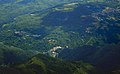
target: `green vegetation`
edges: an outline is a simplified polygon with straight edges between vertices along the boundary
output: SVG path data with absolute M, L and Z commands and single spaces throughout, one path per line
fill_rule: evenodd
M 17 69 L 20 70 L 21 74 L 88 74 L 93 71 L 94 73 L 95 74 L 95 70 L 94 70 L 93 66 L 90 65 L 90 64 L 79 62 L 72 62 L 74 63 L 69 62 L 61 61 L 63 60 L 53 58 L 39 54 L 39 55 L 36 56 L 32 58 L 32 59 L 25 63 L 17 66 Z
M 4 45 L 1 41 L 0 43 L 0 64 L 1 66 L 14 64 L 22 62 L 26 60 L 36 54 L 35 52 L 31 51 L 25 51 L 19 48 L 17 48 L 13 46 L 8 46 Z
M 120 1 L 116 0 L 117 1 L 109 0 L 85 0 L 81 1 L 77 0 L 62 0 L 64 1 L 58 0 L 55 1 L 51 0 L 14 0 L 6 1 L 8 0 L 0 1 L 0 56 L 0 67 L 7 68 L 7 69 L 11 68 L 18 72 L 22 74 L 96 74 L 93 67 L 89 64 L 81 62 L 77 62 L 75 61 L 79 61 L 83 60 L 93 64 L 94 65 L 102 72 L 102 70 L 105 69 L 103 72 L 107 74 L 112 73 L 119 73 L 119 57 L 120 31 Z M 70 62 L 69 62 L 54 58 L 42 55 L 42 54 L 37 55 L 35 54 L 42 53 L 46 55 L 50 55 L 54 57 L 58 57 L 67 60 L 71 60 L 75 62 Z M 71 3 L 70 4 L 71 1 L 75 1 Z M 33 55 L 36 55 L 36 56 L 33 57 Z M 10 58 L 13 57 L 15 58 Z M 20 63 L 22 64 L 17 64 Z M 11 69 L 9 70 L 12 71 Z
M 88 74 L 92 72 L 94 72 L 94 74 L 95 74 L 95 70 L 92 65 L 86 63 L 80 62 L 66 62 L 59 59 L 54 58 L 40 54 L 37 55 L 32 58 L 28 61 L 25 59 L 27 59 L 33 55 L 34 55 L 33 52 L 27 51 L 26 52 L 21 49 L 11 46 L 7 46 L 2 43 L 0 43 L 0 65 L 1 63 L 0 69 L 0 73 L 8 74 L 12 73 L 16 74 L 20 73 L 21 74 L 40 74 L 38 73 L 43 74 L 67 74 L 65 73 L 70 74 L 79 74 L 77 73 L 86 74 L 84 73 Z M 22 62 L 24 63 L 21 64 L 17 64 L 20 63 Z M 24 61 L 25 61 L 27 62 L 23 62 Z M 4 70 L 1 70 L 2 69 Z
M 66 48 L 66 46 L 69 48 L 76 48 L 80 46 L 88 45 L 92 45 L 100 47 L 100 46 L 104 46 L 106 44 L 117 44 L 119 41 L 119 16 L 120 13 L 119 13 L 117 8 L 112 7 L 108 6 L 111 4 L 109 3 L 89 3 L 75 2 L 73 3 L 65 4 L 58 6 L 45 10 L 41 11 L 37 11 L 32 13 L 20 15 L 16 17 L 10 22 L 8 22 L 4 24 L 2 24 L 0 35 L 0 41 L 7 45 L 13 46 L 26 50 L 36 50 L 40 51 L 45 52 L 53 48 L 53 47 L 60 46 L 64 48 Z M 68 8 L 72 8 L 72 10 L 64 10 L 65 8 L 70 9 Z M 103 17 L 104 14 L 108 13 L 106 14 L 108 14 Z M 117 3 L 113 4 L 115 5 L 119 4 Z M 111 33 L 112 31 L 112 35 Z

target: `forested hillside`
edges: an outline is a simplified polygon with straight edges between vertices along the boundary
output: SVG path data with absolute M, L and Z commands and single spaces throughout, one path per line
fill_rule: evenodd
M 119 7 L 119 3 L 114 3 L 114 6 L 111 6 L 111 3 L 105 2 L 104 3 L 100 2 L 95 3 L 91 2 L 86 4 L 87 3 L 81 2 L 73 2 L 75 3 L 65 4 L 61 5 L 47 9 L 43 11 L 38 11 L 27 14 L 21 15 L 15 18 L 14 19 L 13 21 L 8 23 L 2 24 L 0 35 L 0 41 L 8 45 L 11 45 L 16 47 L 21 48 L 25 50 L 35 50 L 45 52 L 55 47 L 59 47 L 59 45 L 62 49 L 67 48 L 75 48 L 81 46 L 87 45 L 91 45 L 99 47 L 109 44 L 115 43 L 115 44 L 119 43 L 120 36 L 119 33 L 120 29 L 119 28 L 119 14 L 120 16 Z
M 34 55 L 37 53 L 34 51 L 25 51 L 19 48 L 17 48 L 13 46 L 9 46 L 5 45 L 2 43 L 0 43 L 0 64 L 1 66 L 5 66 L 18 63 L 22 62 L 28 59 Z
M 120 55 L 120 1 L 118 0 L 0 0 L 0 73 L 6 72 L 5 74 L 7 74 L 11 72 L 17 72 L 14 74 L 70 74 L 119 74 L 120 66 L 120 59 L 119 61 Z

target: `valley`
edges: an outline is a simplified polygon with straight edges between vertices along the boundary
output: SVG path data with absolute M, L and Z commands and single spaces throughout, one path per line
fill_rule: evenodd
M 111 0 L 74 0 L 56 0 L 58 1 L 50 0 L 9 0 L 11 1 L 3 0 L 5 1 L 0 0 L 0 53 L 1 57 L 0 58 L 0 62 L 1 68 L 6 70 L 18 72 L 18 74 L 62 74 L 115 74 L 119 74 L 120 66 L 120 59 L 119 61 L 120 55 L 119 56 L 120 51 L 120 1 L 118 0 L 115 1 Z M 0 73 L 4 74 L 2 70 L 0 70 Z M 15 58 L 10 58 L 13 57 Z

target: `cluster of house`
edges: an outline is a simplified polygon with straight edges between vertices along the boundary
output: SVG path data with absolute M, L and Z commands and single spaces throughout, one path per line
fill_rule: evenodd
M 24 31 L 16 31 L 13 33 L 17 36 L 24 36 L 31 37 L 38 38 L 42 35 L 36 34 L 30 34 Z
M 65 48 L 68 48 L 68 46 L 63 47 L 61 46 L 58 46 L 51 48 L 49 51 L 45 52 L 42 53 L 53 57 L 57 57 L 60 52 Z

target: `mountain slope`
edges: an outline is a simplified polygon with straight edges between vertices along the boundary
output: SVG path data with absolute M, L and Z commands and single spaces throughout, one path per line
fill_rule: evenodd
M 62 61 L 59 59 L 52 58 L 44 55 L 38 54 L 40 55 L 37 55 L 28 61 L 24 63 L 11 68 L 9 68 L 3 67 L 4 70 L 7 70 L 8 68 L 8 72 L 11 72 L 15 74 L 19 73 L 20 74 L 88 74 L 92 73 L 96 74 L 95 71 L 95 69 L 90 64 L 79 62 L 68 62 Z M 5 74 L 10 74 L 6 72 Z M 0 71 L 1 73 L 4 71 Z
M 66 3 L 68 3 L 72 1 L 76 1 L 74 0 L 61 0 L 63 1 L 59 0 L 55 1 L 57 0 L 0 0 L 0 10 L 1 8 L 0 13 L 0 25 L 8 22 L 13 21 L 14 18 L 20 15 L 29 13 L 37 11 L 41 11 L 41 10 L 49 8 L 59 4 Z
M 4 41 L 6 45 L 7 44 L 11 45 L 27 50 L 33 49 L 41 51 L 47 51 L 55 47 L 61 46 L 63 48 L 61 49 L 68 48 L 74 48 L 85 45 L 91 45 L 99 47 L 99 46 L 103 46 L 106 44 L 110 44 L 115 43 L 115 44 L 119 43 L 120 37 L 119 15 L 120 15 L 118 3 L 114 4 L 116 5 L 115 7 L 111 7 L 109 3 L 89 3 L 81 4 L 81 2 L 75 2 L 73 3 L 60 5 L 43 11 L 39 11 L 28 14 L 22 15 L 13 19 L 15 20 L 11 22 L 6 24 L 3 24 L 1 29 L 2 29 L 0 34 L 1 36 L 1 41 Z
M 5 45 L 1 42 L 0 43 L 0 66 L 4 65 L 2 66 L 7 65 L 9 65 L 22 62 L 26 60 L 36 54 L 34 50 L 34 52 L 32 51 L 25 51 L 19 48 L 17 48 L 13 46 L 9 46 Z
M 115 1 L 99 2 L 93 2 L 85 1 L 61 4 L 61 3 L 65 3 L 60 0 L 61 5 L 55 6 L 53 6 L 60 3 L 58 1 L 54 2 L 52 1 L 54 0 L 48 0 L 52 2 L 49 2 L 48 4 L 47 0 L 39 0 L 43 2 L 40 2 L 36 0 L 32 1 L 26 0 L 27 1 L 20 0 L 8 2 L 7 1 L 7 5 L 5 0 L 5 2 L 1 3 L 1 10 L 0 15 L 2 15 L 0 21 L 1 25 L 0 30 L 0 42 L 2 42 L 1 46 L 0 55 L 1 55 L 0 59 L 1 64 L 3 63 L 8 64 L 12 64 L 21 61 L 25 61 L 23 60 L 37 53 L 31 54 L 27 56 L 26 52 L 24 51 L 32 51 L 36 52 L 40 51 L 44 54 L 54 56 L 52 57 L 57 57 L 61 58 L 65 60 L 79 61 L 82 60 L 90 63 L 96 66 L 97 69 L 106 74 L 113 73 L 119 73 L 119 65 L 120 60 L 119 59 L 120 54 L 119 56 L 120 31 L 120 21 L 119 23 L 120 17 L 120 5 L 119 1 Z M 41 55 L 38 55 L 24 63 L 13 68 L 15 71 L 24 73 L 40 73 L 40 72 L 44 74 L 50 72 L 51 74 L 56 73 L 64 71 L 63 73 L 67 74 L 82 73 L 88 73 L 89 69 L 91 73 L 91 71 L 92 66 L 88 65 L 90 66 L 85 65 L 84 67 L 79 66 L 79 63 L 74 62 L 76 63 L 67 62 L 59 60 L 49 57 Z M 12 59 L 8 59 L 11 57 L 16 57 Z M 87 66 L 87 70 L 86 72 L 86 68 Z M 61 67 L 66 66 L 63 68 Z M 92 1 L 94 0 L 89 0 Z M 102 1 L 104 0 L 99 0 Z M 9 12 L 11 13 L 6 13 Z
M 74 49 L 64 49 L 61 53 L 60 51 L 59 58 L 66 60 L 73 61 L 78 61 L 82 60 L 90 63 L 94 65 L 95 66 L 97 66 L 95 67 L 101 71 L 99 72 L 103 72 L 103 74 L 109 74 L 114 73 L 111 71 L 117 70 L 118 67 L 119 69 L 120 63 L 120 59 L 119 61 L 120 53 L 119 55 L 120 51 L 120 44 L 116 44 L 118 45 L 108 45 L 101 48 L 96 48 L 92 46 L 85 46 Z

